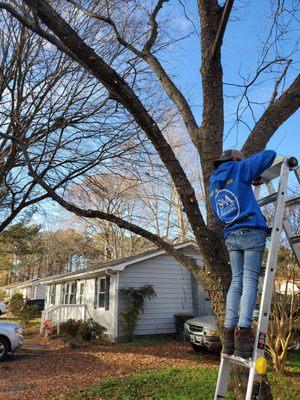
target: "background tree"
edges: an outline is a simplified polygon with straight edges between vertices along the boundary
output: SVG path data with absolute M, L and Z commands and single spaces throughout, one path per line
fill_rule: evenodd
M 28 174 L 22 150 L 26 149 L 32 162 L 38 162 L 50 175 L 55 165 L 55 176 L 64 172 L 64 178 L 59 184 L 66 183 L 70 178 L 75 179 L 77 174 L 68 176 L 69 165 L 76 166 L 77 173 L 84 173 L 96 163 L 114 156 L 116 143 L 120 145 L 130 137 L 130 133 L 123 135 L 119 140 L 115 135 L 114 129 L 120 129 L 124 121 L 118 122 L 116 117 L 115 122 L 105 129 L 105 135 L 100 134 L 110 113 L 106 106 L 107 97 L 103 92 L 103 88 L 71 59 L 42 38 L 34 34 L 2 9 L 0 15 L 0 98 L 1 102 L 0 115 L 0 162 L 1 166 L 0 179 L 0 232 L 27 207 L 33 208 L 40 201 L 50 196 L 41 192 L 32 178 Z M 102 43 L 116 55 L 109 43 Z M 76 26 L 80 29 L 80 19 Z

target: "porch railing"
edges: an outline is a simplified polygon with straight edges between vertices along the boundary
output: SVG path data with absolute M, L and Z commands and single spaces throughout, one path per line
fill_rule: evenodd
M 85 304 L 80 305 L 78 304 L 58 304 L 60 305 L 55 305 L 48 308 L 42 311 L 40 332 L 44 331 L 43 330 L 45 325 L 45 321 L 51 321 L 51 326 L 57 326 L 59 332 L 59 327 L 61 323 L 66 321 L 69 319 L 81 320 L 85 321 L 91 317 L 88 308 Z

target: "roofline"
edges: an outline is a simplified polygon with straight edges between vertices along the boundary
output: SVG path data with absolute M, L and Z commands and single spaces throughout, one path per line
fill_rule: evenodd
M 37 279 L 21 282 L 15 283 L 4 286 L 1 287 L 1 290 L 4 290 L 16 287 L 25 287 L 33 285 L 37 285 L 40 284 L 41 278 L 35 278 Z
M 157 249 L 159 250 L 154 251 L 149 254 L 142 255 L 138 257 L 131 260 L 126 261 L 126 258 L 118 260 L 111 261 L 101 265 L 88 269 L 74 272 L 70 272 L 65 274 L 56 275 L 40 279 L 40 283 L 44 283 L 47 284 L 55 282 L 59 282 L 68 281 L 73 279 L 77 279 L 96 276 L 100 273 L 105 271 L 110 270 L 112 274 L 116 273 L 118 271 L 122 271 L 128 266 L 142 261 L 162 255 L 167 254 L 166 250 L 161 250 Z M 181 244 L 174 245 L 175 249 L 179 249 L 194 246 L 196 249 L 196 243 L 193 241 L 189 241 Z

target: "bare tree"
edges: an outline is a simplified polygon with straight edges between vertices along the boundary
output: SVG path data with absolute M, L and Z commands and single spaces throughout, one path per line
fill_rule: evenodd
M 171 177 L 184 209 L 196 241 L 204 258 L 204 268 L 200 270 L 191 258 L 185 256 L 156 234 L 112 214 L 93 209 L 84 209 L 68 201 L 43 169 L 31 162 L 30 157 L 25 147 L 24 152 L 31 175 L 52 198 L 68 210 L 80 216 L 108 220 L 123 228 L 142 236 L 164 249 L 187 267 L 201 282 L 209 294 L 218 322 L 223 323 L 225 298 L 230 280 L 230 274 L 227 257 L 219 226 L 214 217 L 209 199 L 209 178 L 213 170 L 212 162 L 222 150 L 224 134 L 224 109 L 223 72 L 221 53 L 225 33 L 235 0 L 227 0 L 221 4 L 216 0 L 197 0 L 200 25 L 201 47 L 201 76 L 203 109 L 201 124 L 198 124 L 187 99 L 163 66 L 159 58 L 168 45 L 162 34 L 162 21 L 172 20 L 162 13 L 168 2 L 163 0 L 141 2 L 137 1 L 79 1 L 73 0 L 53 2 L 34 0 L 0 2 L 0 7 L 11 14 L 27 27 L 56 47 L 102 84 L 115 106 L 131 117 L 139 135 L 143 132 L 157 154 L 165 170 Z M 249 127 L 249 134 L 242 149 L 247 156 L 264 148 L 279 126 L 295 113 L 300 104 L 300 77 L 296 63 L 290 62 L 291 54 L 285 55 L 282 46 L 276 45 L 285 38 L 286 30 L 280 31 L 280 26 L 289 26 L 299 10 L 299 4 L 293 2 L 289 8 L 285 2 L 278 2 L 272 14 L 273 22 L 259 58 L 259 66 L 253 77 L 244 80 L 238 87 L 242 88 L 237 115 L 238 122 L 242 122 L 246 112 L 253 113 L 254 101 L 250 101 L 249 88 L 265 79 L 265 72 L 273 75 L 274 87 L 270 93 L 268 102 L 261 102 Z M 149 80 L 144 81 L 145 76 L 156 76 L 156 83 L 160 84 L 170 102 L 180 116 L 200 157 L 205 192 L 206 222 L 201 213 L 194 190 L 183 168 L 163 133 L 163 128 L 157 118 L 163 110 L 158 105 L 155 110 L 151 107 L 153 99 L 145 89 L 149 87 Z M 102 50 L 96 37 L 88 33 L 96 30 L 115 38 L 115 42 L 123 51 L 121 55 L 113 60 Z M 79 18 L 86 18 L 83 26 L 79 29 L 69 15 L 75 10 Z M 138 60 L 137 67 L 124 67 L 131 60 Z M 291 53 L 297 52 L 297 41 Z M 293 74 L 288 74 L 293 65 Z M 269 393 L 266 398 L 272 398 Z
M 0 70 L 0 97 L 1 101 L 0 114 L 0 162 L 1 166 L 0 177 L 0 232 L 7 227 L 19 213 L 27 207 L 32 207 L 50 196 L 41 192 L 36 183 L 28 174 L 23 149 L 26 149 L 32 163 L 42 166 L 58 187 L 77 175 L 92 169 L 96 164 L 113 157 L 125 150 L 117 148 L 129 139 L 133 132 L 126 133 L 126 126 L 131 123 L 124 119 L 106 125 L 106 120 L 113 112 L 107 108 L 107 96 L 100 85 L 66 55 L 26 28 L 3 10 L 0 11 L 0 53 L 1 57 Z M 121 125 L 125 131 L 123 135 L 116 133 L 117 129 L 121 130 Z M 110 54 L 116 55 L 118 51 L 113 52 L 109 43 Z M 76 172 L 70 170 L 70 166 L 75 167 Z M 64 175 L 61 180 L 55 178 Z M 105 127 L 105 135 L 101 133 Z M 80 29 L 80 20 L 77 25 Z
M 80 207 L 89 208 L 93 208 L 104 212 L 113 214 L 128 221 L 137 223 L 143 227 L 146 223 L 142 210 L 143 204 L 141 201 L 141 182 L 134 175 L 125 177 L 118 175 L 103 173 L 101 174 L 94 174 L 87 177 L 81 182 L 71 187 L 68 195 L 68 199 Z M 101 260 L 106 261 L 118 259 L 132 255 L 148 249 L 153 246 L 151 243 L 133 234 L 108 221 L 102 220 L 88 220 L 80 218 L 81 225 L 92 234 L 97 246 Z

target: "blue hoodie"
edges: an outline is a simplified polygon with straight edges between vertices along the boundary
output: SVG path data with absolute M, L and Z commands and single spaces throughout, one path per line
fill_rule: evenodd
M 252 181 L 258 178 L 265 170 L 271 166 L 276 156 L 275 152 L 271 150 L 265 150 L 241 161 L 232 161 L 221 164 L 210 177 L 210 183 L 209 194 L 212 206 L 220 221 L 225 225 L 224 233 L 225 239 L 230 232 L 238 229 L 247 227 L 251 228 L 268 230 L 266 220 L 261 211 L 259 206 L 256 201 L 251 185 Z

